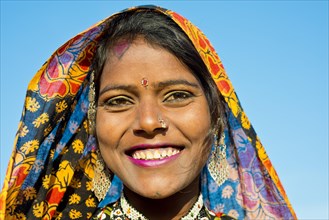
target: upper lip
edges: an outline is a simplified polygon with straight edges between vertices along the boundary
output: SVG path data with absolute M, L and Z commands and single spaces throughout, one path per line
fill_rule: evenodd
M 131 147 L 125 151 L 126 154 L 131 155 L 134 151 L 142 149 L 147 149 L 164 148 L 169 147 L 176 148 L 181 150 L 185 147 L 182 145 L 173 144 L 167 143 L 158 143 L 154 144 L 141 144 L 135 145 Z

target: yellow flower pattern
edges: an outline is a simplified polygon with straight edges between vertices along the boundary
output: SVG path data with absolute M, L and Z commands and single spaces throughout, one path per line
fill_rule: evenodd
M 29 131 L 27 126 L 23 124 L 22 124 L 19 130 L 19 137 L 25 137 L 26 135 Z
M 50 154 L 49 152 L 50 156 L 50 159 L 53 159 L 54 157 L 55 150 L 54 149 L 50 150 Z
M 46 136 L 50 133 L 52 129 L 51 125 L 48 125 L 46 129 L 44 131 L 44 135 Z
M 94 198 L 89 196 L 89 198 L 85 201 L 87 202 L 85 202 L 87 207 L 96 207 L 95 199 Z
M 63 151 L 59 154 L 64 155 L 70 150 L 66 147 L 65 146 L 62 150 Z
M 81 183 L 79 179 L 75 178 L 73 178 L 71 182 L 71 187 L 76 188 L 80 188 L 81 187 Z
M 45 175 L 42 180 L 42 186 L 46 189 L 50 188 L 49 187 L 50 177 L 50 175 Z
M 29 111 L 32 112 L 36 112 L 40 107 L 40 105 L 35 98 L 27 97 L 26 100 L 25 108 Z
M 91 190 L 93 185 L 92 182 L 93 181 L 87 181 L 86 184 L 86 188 L 89 192 Z
M 63 101 L 61 101 L 56 104 L 56 108 L 55 109 L 57 113 L 59 113 L 65 110 L 67 107 L 68 106 L 66 102 L 65 101 L 64 99 Z
M 75 153 L 77 153 L 81 154 L 83 152 L 84 146 L 84 145 L 80 139 L 76 139 L 72 144 L 72 146 L 74 150 Z
M 35 128 L 39 128 L 40 126 L 41 125 L 49 121 L 49 117 L 47 113 L 42 113 L 34 122 L 33 120 L 33 124 Z
M 81 198 L 78 194 L 72 194 L 69 199 L 69 204 L 78 204 L 80 202 Z
M 87 212 L 87 219 L 90 219 L 92 217 L 92 213 L 91 212 Z
M 36 190 L 32 187 L 27 187 L 23 192 L 23 194 L 26 200 L 31 200 L 35 198 L 36 198 Z
M 86 119 L 83 123 L 83 126 L 86 131 L 88 131 L 88 121 Z
M 54 217 L 55 219 L 56 220 L 61 220 L 62 218 L 62 213 L 60 212 L 61 213 L 56 213 Z
M 69 217 L 72 219 L 77 219 L 82 217 L 82 213 L 80 211 L 73 209 L 69 212 Z
M 45 207 L 45 203 L 43 201 L 39 203 L 37 203 L 34 205 L 33 206 L 33 213 L 35 217 L 39 218 L 43 216 L 44 211 Z
M 35 150 L 39 148 L 39 141 L 37 140 L 32 140 L 27 142 L 20 148 L 22 149 L 20 149 L 23 153 L 28 154 L 35 151 Z

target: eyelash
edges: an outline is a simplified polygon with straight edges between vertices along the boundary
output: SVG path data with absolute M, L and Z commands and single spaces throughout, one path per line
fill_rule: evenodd
M 134 103 L 132 99 L 128 97 L 124 96 L 117 96 L 112 98 L 111 98 L 105 101 L 103 104 L 106 108 L 118 108 L 118 109 L 127 107 L 133 104 Z
M 107 109 L 108 109 L 116 111 L 121 111 L 125 110 L 135 103 L 134 102 L 132 98 L 125 96 L 117 96 L 110 98 L 101 104 Z M 180 104 L 184 104 L 194 96 L 191 92 L 185 91 L 174 91 L 167 93 L 164 98 L 163 103 L 172 104 L 176 104 L 174 105 Z
M 189 99 L 194 96 L 191 92 L 185 91 L 172 91 L 174 92 L 169 92 L 168 95 L 167 93 L 163 102 L 174 103 L 179 102 L 183 102 Z

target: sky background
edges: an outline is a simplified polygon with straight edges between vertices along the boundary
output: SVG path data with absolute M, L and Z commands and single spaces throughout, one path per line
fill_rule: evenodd
M 1 170 L 0 181 L 2 186 L 15 135 L 23 106 L 27 86 L 31 78 L 54 51 L 68 40 L 97 22 L 120 10 L 137 5 L 154 4 L 176 11 L 189 19 L 205 33 L 221 58 L 245 111 L 259 136 L 285 188 L 287 194 L 297 214 L 300 219 L 328 219 L 328 56 L 328 1 L 171 1 L 5 1 L 1 0 L 1 75 L 0 162 Z

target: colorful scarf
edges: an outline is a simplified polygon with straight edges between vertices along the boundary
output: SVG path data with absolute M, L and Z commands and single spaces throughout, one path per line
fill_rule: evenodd
M 0 197 L 0 219 L 89 219 L 96 210 L 118 200 L 123 187 L 121 180 L 115 176 L 105 199 L 100 204 L 91 190 L 91 184 L 94 174 L 93 167 L 97 158 L 95 138 L 88 134 L 87 112 L 88 106 L 89 78 L 91 71 L 91 66 L 97 43 L 111 18 L 111 16 L 74 37 L 59 48 L 39 70 L 29 84 L 25 102 L 25 106 L 15 140 L 14 148 L 7 171 L 3 188 Z M 227 116 L 227 122 L 225 143 L 227 147 L 227 160 L 229 164 L 229 178 L 220 187 L 215 183 L 206 167 L 202 171 L 201 180 L 204 202 L 208 209 L 216 213 L 221 212 L 240 219 L 295 219 L 296 217 L 278 177 L 260 141 L 242 108 L 231 83 L 226 74 L 221 61 L 205 35 L 185 18 L 172 11 L 152 6 L 144 6 L 137 9 L 146 8 L 159 11 L 169 17 L 180 26 L 190 39 L 201 56 L 226 102 Z M 132 8 L 128 10 L 137 10 Z

